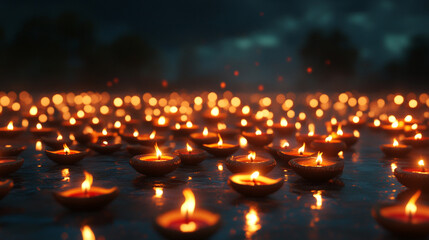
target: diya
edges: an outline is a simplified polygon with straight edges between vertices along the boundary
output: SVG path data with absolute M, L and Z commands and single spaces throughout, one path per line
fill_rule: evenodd
M 216 134 L 220 134 L 222 138 L 235 138 L 240 134 L 240 130 L 235 128 L 227 128 L 226 124 L 222 123 L 218 123 L 217 125 Z M 217 141 L 217 137 L 216 139 L 215 143 Z
M 42 137 L 41 139 L 44 144 L 53 149 L 62 149 L 64 145 L 64 144 L 71 145 L 72 145 L 73 141 L 67 137 L 68 138 L 64 138 L 59 132 L 57 136 L 58 137 Z
M 260 172 L 264 174 L 269 172 L 275 167 L 276 163 L 272 158 L 264 157 L 258 155 L 257 156 L 255 152 L 251 152 L 247 155 L 231 156 L 225 160 L 225 164 L 229 170 L 233 173 L 251 173 L 255 171 Z
M 139 135 L 139 134 L 138 130 L 134 129 L 135 130 L 131 133 L 121 133 L 120 135 L 122 140 L 130 144 L 137 144 L 140 142 L 137 139 Z
M 285 139 L 281 140 L 279 145 L 269 144 L 263 148 L 269 152 L 271 156 L 273 156 L 275 160 L 281 160 L 281 158 L 279 155 L 279 151 L 285 150 L 289 149 L 289 144 Z
M 280 123 L 274 123 L 271 127 L 274 131 L 274 132 L 279 134 L 280 135 L 288 135 L 292 134 L 296 131 L 295 124 L 291 123 L 290 123 L 285 119 L 287 118 L 282 117 L 280 121 Z
M 407 137 L 402 140 L 402 143 L 408 145 L 409 145 L 415 148 L 420 148 L 429 146 L 429 137 L 423 137 L 421 133 L 417 133 L 414 137 Z
M 14 138 L 18 136 L 24 132 L 25 130 L 26 129 L 22 127 L 18 127 L 14 126 L 12 121 L 10 121 L 6 127 L 4 127 L 0 128 L 0 138 Z
M 306 145 L 304 142 L 303 145 L 299 148 L 280 150 L 277 152 L 279 159 L 280 160 L 286 162 L 284 163 L 288 163 L 291 159 L 300 158 L 307 158 L 316 154 L 315 152 L 309 151 L 305 151 L 305 147 Z
M 126 148 L 127 152 L 131 154 L 132 156 L 144 154 L 154 153 L 156 152 L 154 148 L 152 147 L 147 146 L 143 146 L 139 144 L 130 144 L 132 145 L 127 145 Z M 171 152 L 172 150 L 172 148 L 168 146 L 159 146 L 160 150 L 163 152 Z
M 0 146 L 0 157 L 10 157 L 17 156 L 26 149 L 26 146 L 24 145 L 15 145 L 8 144 Z
M 404 157 L 408 155 L 412 149 L 411 146 L 401 144 L 400 145 L 396 139 L 393 139 L 393 143 L 391 144 L 385 144 L 380 147 L 382 151 L 386 156 L 391 157 Z
M 185 197 L 185 201 L 179 210 L 172 210 L 157 216 L 154 222 L 155 229 L 162 235 L 168 239 L 206 239 L 216 232 L 220 225 L 220 215 L 203 209 L 195 209 L 195 197 L 193 193 L 190 189 L 184 189 L 183 193 Z
M 159 148 L 157 144 L 155 144 L 155 153 L 139 155 L 132 157 L 130 161 L 130 165 L 138 172 L 145 175 L 150 176 L 162 176 L 167 174 L 175 170 L 180 164 L 181 160 L 178 156 L 171 154 L 163 154 Z
M 109 141 L 114 139 L 117 135 L 115 132 L 108 132 L 106 128 L 105 128 L 100 132 L 102 133 L 94 133 L 95 136 L 98 141 Z
M 122 144 L 120 143 L 111 143 L 107 141 L 101 141 L 103 142 L 98 141 L 96 142 L 94 142 L 88 143 L 88 147 L 93 150 L 99 153 L 100 154 L 111 154 L 115 152 L 120 151 L 122 147 Z
M 403 185 L 411 189 L 420 189 L 424 191 L 428 191 L 429 189 L 429 171 L 425 168 L 425 164 L 424 160 L 419 160 L 418 165 L 420 166 L 418 167 L 411 167 L 403 168 L 397 167 L 394 171 L 394 175 L 399 182 Z
M 142 145 L 145 146 L 153 146 L 157 143 L 159 145 L 161 145 L 165 143 L 167 139 L 163 136 L 159 135 L 156 134 L 156 131 L 152 131 L 152 133 L 150 134 L 137 135 L 137 142 Z
M 310 145 L 313 141 L 323 139 L 322 136 L 319 135 L 314 133 L 314 131 L 310 131 L 306 134 L 299 133 L 295 135 L 297 142 L 301 144 L 306 143 L 304 144 Z
M 207 153 L 203 150 L 196 148 L 192 148 L 187 142 L 186 147 L 187 148 L 181 149 L 179 149 L 174 152 L 180 159 L 182 164 L 187 165 L 196 165 L 203 161 L 207 156 Z
M 203 144 L 202 146 L 204 150 L 216 157 L 226 157 L 231 155 L 237 151 L 240 147 L 239 145 L 224 143 L 220 135 L 218 133 L 218 141 L 217 143 L 207 144 Z
M 24 159 L 19 157 L 1 157 L 0 160 L 0 176 L 6 176 L 20 169 L 24 162 Z
M 404 130 L 404 127 L 402 122 L 401 121 L 401 126 L 397 120 L 389 125 L 382 125 L 381 128 L 382 130 L 390 135 L 396 136 L 402 134 Z
M 67 131 L 72 132 L 76 132 L 81 128 L 82 124 L 82 122 L 81 121 L 77 121 L 74 117 L 71 117 L 68 121 L 64 121 L 62 124 L 62 125 Z
M 55 128 L 43 127 L 41 123 L 37 123 L 36 126 L 37 127 L 30 128 L 30 131 L 35 137 L 40 138 L 44 136 L 47 136 L 53 134 L 55 132 Z
M 353 128 L 359 128 L 366 124 L 366 120 L 363 118 L 356 116 L 351 116 L 349 119 L 347 126 Z
M 235 124 L 236 128 L 240 129 L 241 131 L 245 131 L 250 130 L 253 126 L 254 125 L 250 122 L 249 122 L 245 119 L 241 119 L 240 122 Z
M 208 112 L 205 112 L 202 117 L 203 117 L 204 120 L 209 123 L 215 124 L 219 122 L 221 122 L 225 120 L 227 116 L 226 113 L 221 113 L 218 107 L 217 106 L 213 108 Z
M 194 133 L 190 134 L 190 140 L 196 144 L 196 145 L 201 146 L 204 144 L 208 144 L 215 143 L 218 141 L 218 138 L 216 133 L 210 132 L 208 131 L 207 127 L 204 127 L 204 129 L 202 133 Z
M 325 154 L 329 156 L 334 157 L 338 156 L 338 153 L 347 149 L 347 145 L 342 141 L 337 139 L 333 139 L 332 135 L 329 136 L 324 139 L 326 140 L 314 140 L 311 144 L 311 148 L 312 148 L 317 151 L 323 152 Z
M 243 137 L 245 137 L 249 144 L 257 147 L 261 147 L 265 146 L 269 144 L 273 141 L 274 137 L 273 133 L 263 132 L 259 129 L 257 127 L 255 132 L 242 132 Z
M 10 179 L 6 179 L 8 180 L 0 181 L 0 200 L 4 198 L 9 192 L 12 189 L 14 185 L 12 180 Z
M 84 172 L 85 176 L 85 180 L 81 183 L 81 188 L 74 188 L 61 192 L 54 192 L 53 195 L 56 201 L 65 207 L 72 210 L 85 211 L 94 210 L 98 210 L 106 206 L 118 196 L 119 192 L 118 187 L 113 187 L 109 189 L 98 187 L 92 186 L 93 176 L 85 171 Z
M 45 152 L 48 158 L 53 161 L 59 164 L 74 164 L 78 162 L 84 158 L 88 153 L 88 150 L 84 151 L 72 150 L 65 144 L 64 143 L 63 149 L 54 151 L 45 150 Z
M 359 139 L 360 135 L 358 131 L 356 130 L 354 130 L 353 134 L 348 133 L 344 133 L 342 129 L 340 123 L 337 128 L 336 134 L 333 134 L 334 138 L 343 142 L 346 144 L 347 148 L 349 148 L 356 144 Z
M 429 235 L 429 207 L 425 205 L 419 204 L 417 206 L 416 202 L 420 196 L 421 192 L 419 189 L 410 199 L 406 204 L 400 203 L 387 203 L 377 204 L 372 210 L 372 215 L 377 222 L 379 224 L 384 228 L 389 231 L 399 235 L 407 236 L 408 237 L 412 236 L 414 237 L 418 236 L 420 237 Z
M 284 180 L 283 178 L 273 179 L 264 176 L 260 176 L 260 172 L 256 171 L 251 174 L 236 174 L 229 177 L 228 182 L 229 185 L 232 189 L 241 194 L 248 197 L 263 197 L 271 194 L 279 190 L 283 186 Z
M 344 162 L 331 159 L 322 159 L 322 153 L 319 152 L 317 157 L 300 158 L 296 158 L 289 161 L 289 164 L 295 172 L 303 178 L 312 181 L 327 181 L 338 176 L 342 174 L 344 166 Z
M 187 121 L 186 124 L 182 124 L 176 123 L 177 124 L 173 127 L 171 127 L 171 131 L 177 136 L 189 136 L 190 134 L 195 132 L 198 131 L 199 127 L 198 125 L 194 125 L 191 121 Z
M 163 116 L 160 116 L 155 122 L 155 119 L 152 123 L 152 124 L 154 128 L 155 129 L 159 131 L 165 131 L 169 129 L 169 120 Z

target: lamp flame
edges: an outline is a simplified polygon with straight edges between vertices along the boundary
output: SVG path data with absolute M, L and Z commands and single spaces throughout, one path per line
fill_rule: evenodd
M 41 123 L 37 123 L 36 125 L 36 129 L 41 130 L 42 128 L 42 127 Z
M 156 142 L 154 147 L 155 147 L 156 156 L 158 160 L 160 160 L 162 156 L 162 153 L 157 144 Z
M 102 131 L 102 135 L 106 136 L 107 135 L 107 131 L 105 127 Z
M 305 143 L 303 143 L 303 145 L 298 149 L 298 153 L 301 155 L 304 153 L 305 149 Z
M 186 124 L 187 129 L 188 128 L 192 128 L 193 127 L 193 123 L 191 121 L 187 121 Z
M 256 180 L 259 176 L 260 175 L 259 171 L 257 171 L 253 172 L 250 176 L 250 180 L 255 183 L 255 186 L 257 182 L 256 181 Z
M 287 118 L 282 117 L 280 123 L 280 124 L 282 127 L 286 127 L 288 124 L 287 120 L 285 119 Z
M 166 118 L 164 116 L 160 116 L 162 117 L 159 117 L 158 122 L 159 125 L 165 125 L 166 123 Z
M 219 133 L 218 135 L 218 139 L 219 139 L 218 143 L 217 143 L 219 147 L 222 147 L 223 143 L 223 141 Z
M 244 227 L 246 239 L 250 239 L 254 233 L 258 231 L 261 227 L 261 226 L 259 223 L 259 217 L 257 212 L 255 209 L 251 208 L 247 214 L 245 215 L 246 223 L 245 227 Z
M 332 135 L 329 135 L 329 136 L 325 138 L 325 142 L 329 142 L 328 143 L 332 141 Z
M 338 128 L 336 134 L 339 136 L 343 136 L 343 134 L 344 134 L 342 130 L 341 125 L 338 125 Z
M 11 130 L 10 131 L 14 129 L 13 123 L 14 122 L 10 121 L 7 126 L 7 130 Z
M 398 128 L 399 124 L 399 123 L 400 122 L 396 121 L 392 123 L 391 126 L 393 128 Z
M 391 170 L 393 174 L 394 172 L 397 167 L 398 166 L 394 163 L 391 164 Z
M 399 146 L 399 144 L 397 140 L 396 139 L 395 137 L 393 140 L 393 146 L 395 147 Z
M 188 219 L 193 215 L 195 208 L 196 203 L 195 202 L 195 197 L 192 191 L 188 188 L 187 188 L 183 190 L 183 194 L 185 198 L 185 200 L 183 204 L 181 206 L 181 212 L 182 216 L 184 216 Z
M 217 107 L 215 107 L 211 109 L 211 115 L 216 117 L 217 116 L 219 115 L 219 108 Z
M 247 158 L 248 160 L 253 161 L 255 160 L 256 156 L 256 152 L 251 151 L 248 155 Z
M 92 118 L 92 123 L 94 124 L 98 124 L 100 122 L 99 118 L 95 117 Z
M 381 124 L 380 120 L 379 119 L 375 119 L 373 122 L 373 123 L 375 127 L 379 127 Z
M 86 194 L 90 191 L 93 181 L 93 176 L 89 173 L 85 171 L 84 170 L 85 180 L 82 182 L 81 187 L 82 191 Z
M 75 125 L 76 123 L 76 119 L 73 117 L 72 116 L 69 120 L 69 122 L 71 125 Z
M 139 136 L 139 132 L 135 129 L 133 133 L 133 137 L 138 137 Z
M 352 120 L 354 124 L 355 123 L 359 123 L 360 118 L 358 116 L 354 116 Z
M 312 209 L 316 209 L 318 210 L 322 208 L 323 201 L 322 197 L 322 193 L 319 189 L 317 192 L 313 194 L 313 196 L 316 200 L 316 205 L 312 205 L 311 207 Z
M 262 131 L 258 128 L 256 128 L 255 134 L 258 135 L 262 135 Z
M 417 133 L 414 137 L 415 141 L 416 140 L 422 139 L 422 134 L 421 133 Z
M 63 136 L 59 133 L 58 132 L 57 141 L 59 141 L 63 139 Z
M 66 144 L 63 144 L 63 150 L 66 155 L 68 155 L 70 152 L 70 150 Z
M 186 146 L 187 150 L 189 153 L 193 151 L 193 148 L 188 144 L 190 143 L 186 143 Z
M 118 129 L 121 127 L 121 122 L 120 121 L 116 121 L 114 124 L 114 127 Z
M 336 118 L 334 116 L 333 119 L 332 117 L 330 121 L 331 125 L 336 125 L 338 122 Z
M 321 165 L 323 161 L 322 156 L 323 153 L 322 152 L 318 152 L 318 154 L 316 159 L 316 163 L 319 167 Z
M 207 127 L 204 127 L 203 132 L 203 136 L 207 136 L 208 135 L 208 131 Z
M 29 111 L 29 114 L 33 116 L 35 116 L 38 112 L 38 110 L 36 106 L 32 106 Z
M 360 137 L 360 132 L 358 130 L 354 130 L 353 133 L 354 136 L 358 138 Z
M 179 123 L 177 123 L 176 122 L 175 127 L 177 130 L 181 129 L 181 127 Z
M 423 159 L 421 159 L 422 160 L 419 160 L 418 164 L 421 168 L 423 173 L 424 171 L 425 173 L 425 163 Z
M 218 123 L 217 126 L 218 130 L 221 130 L 226 129 L 226 124 L 222 123 Z
M 283 139 L 280 141 L 281 148 L 286 148 L 290 146 L 290 145 L 287 140 Z
M 241 119 L 241 126 L 247 126 L 248 123 L 246 119 Z
M 154 139 L 156 135 L 156 131 L 155 130 L 153 131 L 152 132 L 149 137 L 150 139 Z
M 406 205 L 405 208 L 405 214 L 409 216 L 410 222 L 412 219 L 417 210 L 416 202 L 420 196 L 421 195 L 421 191 L 419 189 L 410 199 Z
M 412 130 L 417 130 L 418 128 L 418 124 L 416 123 L 414 123 L 411 127 Z
M 89 226 L 86 225 L 81 228 L 81 232 L 83 240 L 96 240 L 96 238 L 93 232 Z
M 243 106 L 242 111 L 243 114 L 246 115 L 250 113 L 250 107 L 246 105 L 247 106 Z

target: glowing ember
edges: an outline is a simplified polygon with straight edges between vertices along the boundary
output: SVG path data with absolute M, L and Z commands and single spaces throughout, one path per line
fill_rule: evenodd
M 189 153 L 190 153 L 194 150 L 193 149 L 189 144 L 190 143 L 186 143 L 186 148 Z
M 103 141 L 102 144 L 104 145 L 108 145 L 108 142 L 107 141 Z
M 305 150 L 305 143 L 303 143 L 303 145 L 298 149 L 298 153 L 301 155 L 303 155 L 303 154 Z
M 7 126 L 7 130 L 8 130 L 12 131 L 14 128 L 13 123 L 14 122 L 10 121 Z
M 316 157 L 316 162 L 317 166 L 320 166 L 321 165 L 323 161 L 322 156 L 323 153 L 322 152 L 318 152 L 317 159 Z
M 83 191 L 86 195 L 90 190 L 93 182 L 93 176 L 89 173 L 85 171 L 84 170 L 85 179 L 82 183 L 81 185 L 82 193 Z
M 182 223 L 180 226 L 180 230 L 183 232 L 191 232 L 195 231 L 197 227 L 195 222 L 191 221 L 189 221 L 189 218 L 193 215 L 195 208 L 196 203 L 195 202 L 195 197 L 193 193 L 190 189 L 185 189 L 183 190 L 183 194 L 185 197 L 185 202 L 182 204 L 181 209 L 181 214 L 184 218 L 185 216 L 185 222 L 187 223 Z
M 412 217 L 413 217 L 417 210 L 417 207 L 415 203 L 417 201 L 421 194 L 421 192 L 419 189 L 410 199 L 406 205 L 405 208 L 405 213 L 408 217 L 409 216 L 410 221 L 412 221 Z
M 41 141 L 37 141 L 35 145 L 35 150 L 38 151 L 42 151 L 43 147 L 42 146 L 42 142 Z
M 341 151 L 338 153 L 338 157 L 342 159 L 344 158 L 344 154 L 343 151 Z
M 81 232 L 83 240 L 96 240 L 96 238 L 93 232 L 89 226 L 86 225 L 81 228 Z
M 422 139 L 422 134 L 421 133 L 417 133 L 414 137 L 415 141 L 416 140 Z
M 151 139 L 155 139 L 156 133 L 155 129 L 154 132 L 153 130 L 149 137 Z
M 286 127 L 288 124 L 287 120 L 285 119 L 287 118 L 282 117 L 280 123 L 280 124 L 282 127 Z
M 256 156 L 256 152 L 255 152 L 252 151 L 248 154 L 247 159 L 253 162 L 255 160 Z
M 161 160 L 162 154 L 162 153 L 157 144 L 156 142 L 154 148 L 155 148 L 156 156 L 158 160 Z

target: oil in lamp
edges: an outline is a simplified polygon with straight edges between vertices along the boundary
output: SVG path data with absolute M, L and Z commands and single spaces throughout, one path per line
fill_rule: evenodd
M 181 163 L 185 165 L 196 165 L 203 161 L 207 156 L 207 153 L 203 150 L 197 148 L 193 148 L 188 144 L 190 143 L 186 143 L 186 148 L 176 150 L 174 153 L 181 159 Z
M 242 131 L 246 131 L 252 128 L 253 126 L 253 124 L 249 122 L 245 119 L 241 119 L 239 123 L 236 124 L 236 127 Z
M 279 150 L 278 153 L 279 158 L 282 162 L 287 163 L 292 159 L 299 158 L 307 158 L 316 154 L 315 152 L 309 151 L 305 151 L 305 147 L 306 145 L 304 142 L 303 145 L 299 148 L 290 149 L 283 150 Z
M 395 137 L 392 144 L 384 144 L 380 147 L 382 151 L 386 156 L 391 157 L 404 157 L 408 155 L 412 149 L 411 146 L 400 144 L 398 142 Z
M 17 156 L 26 149 L 26 146 L 24 145 L 17 145 L 8 144 L 0 146 L 0 157 L 12 157 Z
M 245 196 L 252 197 L 263 197 L 272 194 L 278 190 L 282 187 L 284 182 L 282 178 L 274 179 L 269 178 L 264 176 L 260 176 L 259 170 L 249 174 L 235 174 L 229 177 L 228 183 L 230 187 L 239 193 Z
M 209 123 L 216 124 L 216 123 L 224 121 L 226 119 L 226 115 L 225 113 L 221 113 L 218 107 L 216 106 L 209 111 L 210 112 L 205 112 L 203 115 L 203 119 L 207 122 Z
M 320 151 L 316 157 L 300 158 L 296 158 L 289 161 L 289 164 L 295 172 L 303 178 L 312 181 L 327 181 L 338 176 L 342 174 L 344 166 L 343 161 L 339 161 L 331 159 L 322 159 L 322 154 Z
M 425 191 L 429 190 L 429 172 L 425 167 L 425 163 L 422 159 L 418 161 L 418 166 L 420 167 L 409 167 L 405 168 L 397 167 L 394 171 L 394 175 L 399 182 L 403 185 L 411 189 L 420 189 L 424 191 Z
M 120 151 L 122 147 L 122 144 L 120 143 L 111 143 L 108 141 L 98 141 L 94 142 L 88 143 L 88 147 L 93 150 L 99 153 L 100 154 L 111 154 L 115 152 Z
M 54 192 L 53 195 L 56 201 L 65 207 L 73 210 L 84 211 L 97 210 L 102 208 L 106 206 L 118 196 L 119 192 L 118 187 L 113 187 L 109 189 L 98 187 L 92 186 L 93 179 L 92 175 L 85 171 L 84 172 L 85 176 L 85 180 L 81 183 L 81 188 L 74 188 L 61 192 Z
M 190 140 L 196 144 L 196 145 L 201 146 L 204 144 L 208 144 L 215 143 L 218 141 L 218 138 L 216 133 L 210 132 L 208 130 L 205 126 L 202 133 L 194 133 L 190 134 Z
M 263 132 L 258 128 L 256 128 L 255 132 L 242 132 L 243 137 L 245 137 L 249 144 L 257 147 L 261 147 L 265 146 L 269 144 L 273 141 L 274 137 L 275 136 L 271 133 L 267 132 Z
M 283 139 L 281 140 L 279 145 L 270 144 L 264 147 L 271 155 L 272 156 L 273 156 L 275 160 L 281 160 L 281 157 L 280 157 L 278 152 L 282 150 L 288 150 L 290 145 L 289 142 Z
M 420 148 L 429 146 L 429 137 L 423 137 L 421 133 L 416 133 L 414 137 L 407 137 L 402 140 L 402 143 L 408 145 L 409 145 L 415 148 Z
M 44 144 L 51 148 L 56 150 L 58 149 L 62 149 L 64 145 L 65 144 L 70 145 L 74 142 L 72 140 L 67 137 L 64 137 L 58 132 L 56 137 L 42 137 L 41 139 Z
M 162 235 L 168 239 L 205 239 L 215 233 L 220 226 L 220 215 L 203 209 L 195 209 L 195 197 L 193 193 L 190 189 L 184 189 L 183 194 L 185 197 L 185 201 L 179 210 L 172 210 L 158 216 L 154 222 L 155 229 Z
M 421 204 L 415 204 L 421 194 L 421 190 L 417 190 L 416 192 L 410 199 L 406 204 L 400 203 L 385 203 L 377 204 L 372 210 L 372 215 L 377 222 L 385 229 L 399 235 L 407 236 L 408 238 L 413 235 L 413 237 L 417 236 L 421 237 L 429 235 L 429 207 L 425 205 Z
M 59 164 L 74 164 L 78 162 L 84 158 L 88 153 L 88 150 L 85 151 L 71 150 L 65 143 L 62 150 L 57 150 L 53 151 L 45 150 L 45 152 L 48 158 L 55 162 Z
M 50 135 L 55 132 L 55 129 L 53 128 L 43 127 L 41 123 L 37 123 L 35 127 L 30 128 L 30 131 L 35 137 L 40 138 L 44 136 L 46 136 Z
M 176 123 L 177 124 L 173 127 L 171 127 L 171 131 L 177 136 L 189 136 L 190 134 L 195 132 L 198 131 L 199 127 L 199 126 L 194 124 L 190 121 L 187 121 L 186 124 L 182 124 Z
M 280 123 L 277 123 L 273 124 L 272 128 L 275 130 L 273 131 L 277 133 L 280 135 L 289 135 L 295 132 L 296 130 L 295 125 L 294 123 L 290 123 L 285 119 L 287 118 L 282 117 L 280 121 Z
M 130 165 L 138 172 L 145 175 L 150 176 L 162 176 L 167 174 L 175 170 L 179 165 L 181 161 L 179 157 L 175 155 L 162 153 L 157 144 L 155 142 L 155 153 L 139 155 L 132 157 L 130 161 Z
M 221 137 L 219 133 L 218 136 L 218 141 L 217 143 L 205 144 L 202 145 L 203 149 L 207 151 L 209 153 L 216 157 L 226 157 L 231 155 L 237 151 L 240 147 L 239 145 L 234 144 L 224 143 L 222 138 Z
M 14 126 L 12 121 L 10 121 L 6 127 L 4 127 L 0 128 L 0 138 L 14 138 L 18 136 L 24 132 L 26 130 L 22 127 L 18 127 Z
M 167 139 L 163 136 L 159 135 L 159 134 L 157 135 L 155 130 L 148 134 L 138 135 L 137 140 L 138 143 L 144 146 L 149 146 L 151 147 L 155 145 L 156 142 L 159 145 L 161 145 L 165 143 Z
M 217 123 L 217 126 L 216 133 L 220 134 L 223 138 L 233 138 L 237 137 L 240 133 L 240 130 L 235 128 L 228 128 L 226 124 L 222 123 Z M 217 139 L 217 137 L 215 141 L 216 143 Z
M 19 157 L 1 157 L 0 160 L 0 176 L 6 176 L 20 169 L 24 162 L 24 159 Z
M 117 135 L 116 133 L 112 132 L 108 132 L 106 128 L 102 128 L 104 129 L 100 132 L 102 133 L 96 133 L 97 140 L 100 141 L 108 141 L 114 139 Z
M 0 200 L 4 198 L 9 192 L 13 187 L 14 185 L 12 180 L 11 179 L 7 179 L 3 181 L 0 181 Z
M 261 155 L 256 155 L 256 152 L 251 152 L 247 155 L 243 155 L 231 156 L 225 160 L 225 164 L 229 170 L 233 173 L 250 173 L 256 171 L 258 171 L 265 174 L 271 171 L 275 167 L 276 163 L 272 158 L 260 156 Z
M 81 121 L 77 121 L 74 117 L 71 117 L 68 121 L 64 121 L 63 124 L 62 124 L 65 129 L 70 132 L 76 132 L 81 128 L 82 124 L 82 122 Z
M 155 121 L 153 121 L 153 126 L 156 130 L 161 131 L 163 131 L 168 130 L 169 126 L 169 121 L 166 117 L 162 116 L 161 116 Z
M 325 154 L 332 157 L 338 156 L 338 153 L 347 149 L 347 148 L 346 144 L 342 141 L 334 138 L 330 135 L 323 140 L 315 140 L 311 143 L 311 147 L 317 151 L 323 152 Z
M 333 134 L 334 138 L 338 140 L 342 141 L 346 144 L 347 148 L 349 148 L 353 146 L 359 139 L 359 132 L 356 130 L 355 129 L 353 134 L 348 133 L 344 133 L 341 127 L 341 124 L 339 124 L 337 128 L 336 134 Z

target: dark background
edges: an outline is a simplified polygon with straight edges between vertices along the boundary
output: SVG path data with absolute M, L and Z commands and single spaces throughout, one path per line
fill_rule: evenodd
M 415 89 L 425 90 L 429 69 L 429 2 L 424 0 L 418 1 L 315 1 L 254 0 L 178 1 L 156 1 L 134 0 L 108 1 L 2 0 L 0 11 L 0 77 L 3 90 L 63 91 L 68 90 L 181 90 L 220 89 L 223 84 L 226 89 L 247 91 L 296 90 L 308 91 L 321 90 L 363 90 L 367 91 Z

